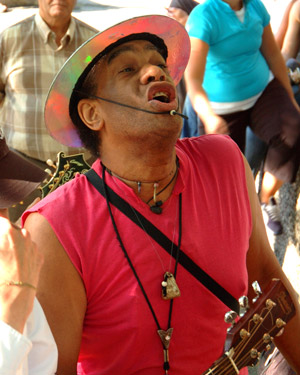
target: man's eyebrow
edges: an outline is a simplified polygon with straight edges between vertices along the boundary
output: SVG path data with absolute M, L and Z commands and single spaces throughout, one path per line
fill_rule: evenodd
M 112 53 L 108 56 L 107 63 L 108 65 L 117 57 L 121 54 L 129 51 L 136 52 L 136 48 L 132 45 L 123 45 L 125 46 L 120 46 L 116 51 L 112 51 Z M 147 50 L 153 50 L 159 52 L 158 48 L 156 46 L 149 42 L 149 44 L 145 45 L 144 49 Z

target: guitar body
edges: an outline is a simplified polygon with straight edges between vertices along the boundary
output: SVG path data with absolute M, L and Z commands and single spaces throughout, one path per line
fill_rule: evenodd
M 42 192 L 42 198 L 43 198 L 50 193 L 56 189 L 56 188 L 73 179 L 77 173 L 84 173 L 88 171 L 91 167 L 85 160 L 83 154 L 76 154 L 67 156 L 61 151 L 57 156 L 57 162 L 55 166 L 55 171 L 51 178 L 44 186 L 40 188 Z
M 239 373 L 239 370 L 247 366 L 255 365 L 259 359 L 261 353 L 269 349 L 274 337 L 282 333 L 285 325 L 295 314 L 295 307 L 289 294 L 281 281 L 277 279 L 273 279 L 266 288 L 261 296 L 257 298 L 253 305 L 238 322 L 231 327 L 228 331 L 224 349 L 224 355 L 212 364 L 212 365 L 203 375 L 209 374 L 214 375 L 234 375 Z

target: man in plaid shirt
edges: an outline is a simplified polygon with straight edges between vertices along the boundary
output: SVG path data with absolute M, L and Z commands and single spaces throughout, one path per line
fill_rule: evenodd
M 77 0 L 65 0 L 57 3 L 46 0 L 39 0 L 39 12 L 32 16 L 4 30 L 0 36 L 0 126 L 5 132 L 8 145 L 40 166 L 45 167 L 45 162 L 48 158 L 55 160 L 58 152 L 63 151 L 68 154 L 78 152 L 78 149 L 71 149 L 61 145 L 50 137 L 44 124 L 43 111 L 47 93 L 54 77 L 69 56 L 84 42 L 95 34 L 97 30 L 71 16 Z M 20 212 L 15 215 L 18 217 Z
M 39 0 L 39 12 L 32 16 L 4 30 L 0 37 L 0 125 L 4 130 L 9 146 L 29 157 L 45 162 L 49 158 L 56 158 L 57 152 L 62 151 L 69 151 L 56 142 L 49 136 L 44 124 L 43 116 L 44 104 L 50 86 L 55 75 L 70 55 L 84 42 L 95 34 L 97 30 L 71 16 L 71 13 L 75 6 L 76 0 L 66 0 L 57 5 L 45 0 Z

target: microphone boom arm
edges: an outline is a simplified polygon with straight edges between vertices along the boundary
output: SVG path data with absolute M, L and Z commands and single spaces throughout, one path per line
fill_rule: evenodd
M 79 90 L 72 90 L 83 95 L 85 95 L 91 98 L 96 99 L 102 100 L 107 102 L 125 107 L 136 110 L 152 114 L 168 114 L 172 116 L 178 115 L 188 120 L 188 117 L 185 115 L 178 112 L 174 110 L 162 112 L 158 112 L 150 111 L 148 110 L 135 107 L 112 100 L 103 98 L 92 94 L 88 94 L 83 92 Z

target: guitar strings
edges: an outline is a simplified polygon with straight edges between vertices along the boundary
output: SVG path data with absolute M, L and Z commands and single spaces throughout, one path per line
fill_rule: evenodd
M 263 314 L 266 309 L 267 313 L 259 323 L 260 324 L 256 324 L 253 322 L 253 318 L 248 324 L 248 331 L 250 332 L 252 337 L 261 327 L 265 322 L 265 320 L 269 317 L 271 317 L 272 322 L 272 326 L 274 322 L 272 311 L 265 307 L 262 311 L 261 315 Z M 239 354 L 235 357 L 235 361 L 238 365 L 239 369 L 246 366 L 248 361 L 247 360 L 251 354 L 251 350 L 246 351 L 248 352 L 244 352 L 244 356 L 239 359 Z M 247 343 L 248 340 L 245 341 L 247 342 L 241 341 L 236 348 L 240 350 L 240 353 L 242 353 L 248 343 Z M 263 344 L 263 336 L 257 343 L 258 347 L 262 344 Z M 255 324 L 254 326 L 254 331 L 250 331 L 250 326 L 251 322 Z M 277 327 L 274 327 L 268 332 L 271 333 Z
M 269 317 L 270 314 L 272 319 L 272 310 L 267 309 L 269 308 L 264 308 L 261 313 L 262 319 L 259 323 L 255 324 L 255 323 L 252 318 L 248 323 L 248 332 L 251 332 L 251 336 L 253 336 L 260 328 L 268 317 Z M 246 346 L 248 340 L 243 341 L 243 339 L 237 346 L 238 349 L 240 345 L 243 348 L 240 348 L 240 353 L 242 353 Z M 254 324 L 252 332 L 251 331 L 251 326 L 250 328 L 251 323 Z M 267 312 L 264 317 L 263 315 L 266 310 Z M 260 343 L 262 340 L 259 341 L 259 342 Z M 235 357 L 238 358 L 238 357 L 239 356 Z
M 251 352 L 250 349 L 247 354 L 246 352 L 244 356 L 240 361 L 236 362 L 242 365 L 240 368 L 244 367 L 246 366 L 248 361 L 247 360 L 247 359 L 249 356 Z M 263 344 L 263 338 L 261 339 L 257 342 L 258 346 L 262 344 Z M 269 332 L 271 334 L 273 333 L 271 332 L 277 328 L 276 326 L 272 328 Z
M 220 361 L 216 363 L 202 375 L 210 375 L 208 374 L 217 375 L 222 375 L 235 374 L 236 371 L 228 356 L 225 354 Z M 239 369 L 246 367 L 248 362 L 247 359 L 249 356 L 252 348 L 246 352 L 244 354 L 240 359 L 239 357 L 240 353 L 242 353 L 245 348 L 248 344 L 249 340 L 246 340 L 246 342 L 242 341 L 236 346 L 235 350 L 238 350 L 239 353 L 235 356 L 234 361 L 238 368 Z M 267 318 L 271 316 L 272 326 L 274 322 L 272 311 L 272 309 L 264 308 L 261 313 L 261 315 L 266 311 L 268 312 L 258 324 L 255 324 L 252 318 L 248 323 L 248 330 L 251 334 L 252 337 L 261 327 L 264 323 Z M 256 343 L 260 346 L 264 342 L 263 337 Z M 254 325 L 254 330 L 251 332 L 250 325 L 252 322 Z M 274 327 L 269 331 L 270 335 L 276 327 Z M 226 371 L 231 371 L 229 373 Z

